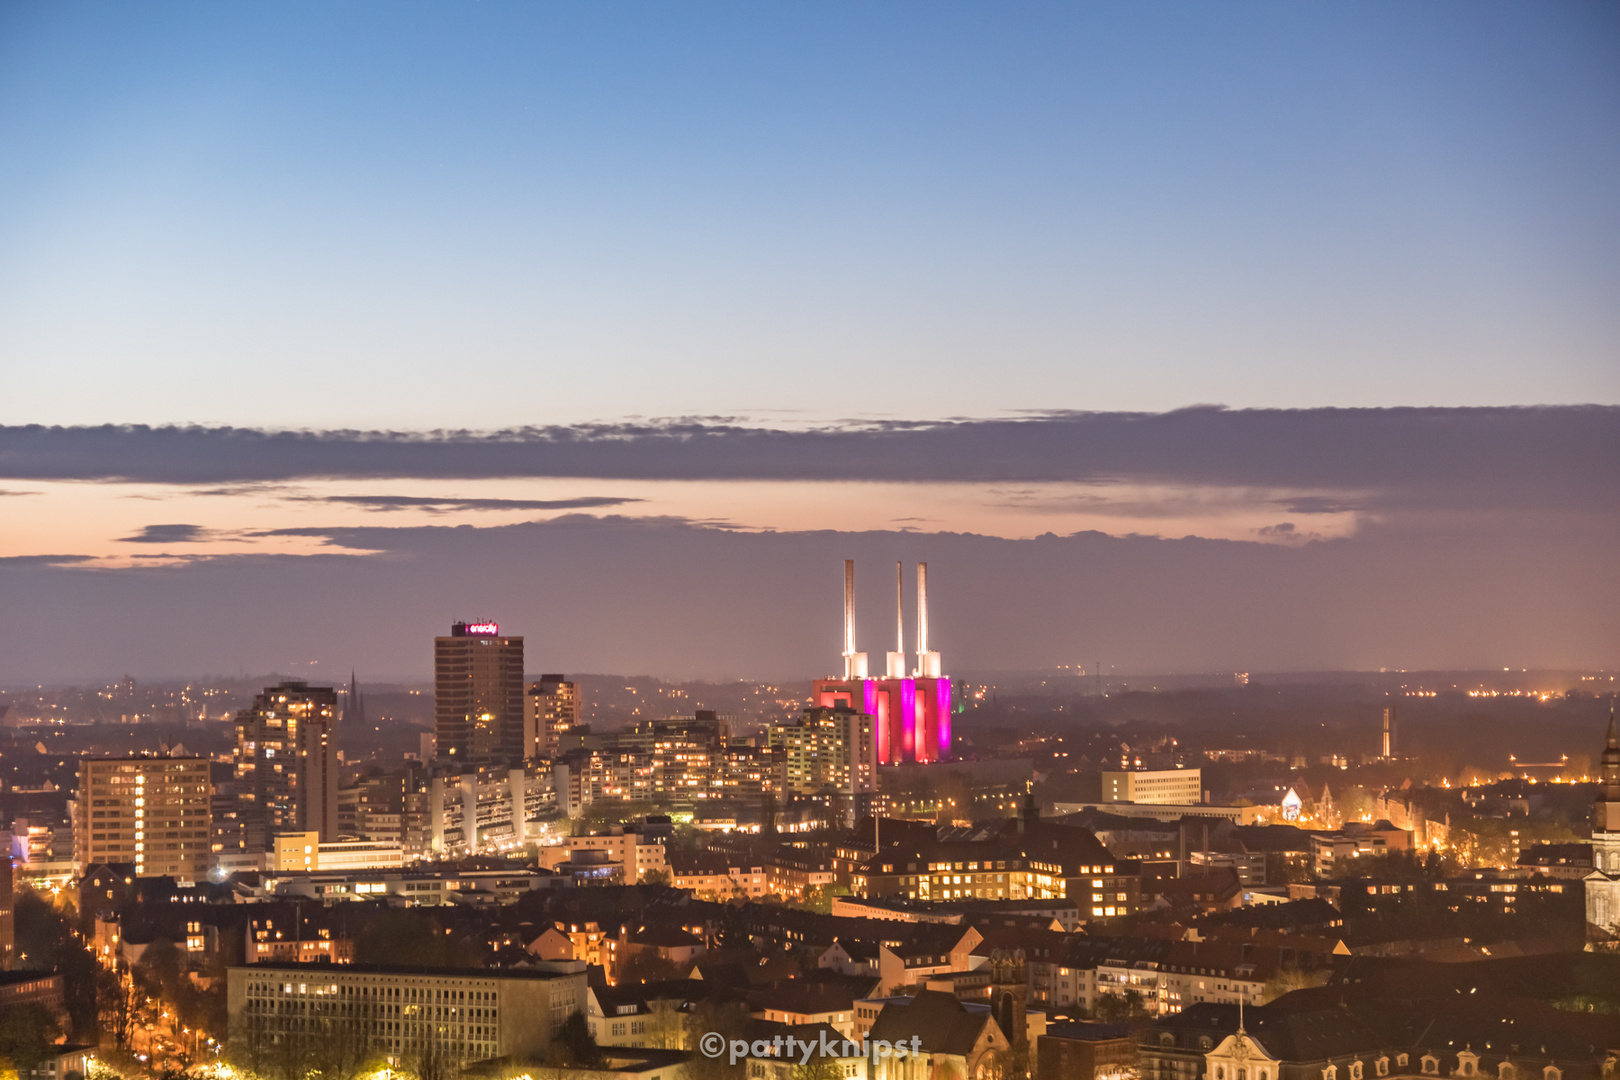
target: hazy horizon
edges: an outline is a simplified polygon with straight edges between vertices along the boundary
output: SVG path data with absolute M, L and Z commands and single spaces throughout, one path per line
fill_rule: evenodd
M 894 560 L 934 567 L 934 638 L 951 671 L 1106 661 L 1137 672 L 1620 665 L 1620 305 L 1620 10 L 1611 4 L 1130 5 L 776 7 L 361 3 L 343 7 L 19 6 L 0 8 L 0 316 L 0 683 L 112 677 L 126 671 L 421 669 L 433 633 L 476 612 L 522 629 L 543 668 L 729 674 L 836 669 L 840 561 L 859 559 L 862 648 L 890 649 Z

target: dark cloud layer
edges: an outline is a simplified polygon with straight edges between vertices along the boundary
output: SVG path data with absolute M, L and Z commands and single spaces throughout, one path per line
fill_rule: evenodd
M 94 556 L 78 554 L 38 554 L 36 555 L 8 556 L 0 557 L 0 566 L 19 567 L 36 567 L 93 562 Z
M 187 543 L 200 542 L 213 538 L 213 532 L 201 526 L 190 524 L 157 524 L 144 526 L 137 534 L 119 538 L 119 542 L 130 543 L 153 544 Z
M 51 679 L 282 669 L 426 678 L 431 674 L 431 639 L 455 619 L 485 613 L 527 638 L 530 670 L 645 672 L 666 675 L 802 677 L 830 672 L 839 662 L 842 558 L 857 558 L 861 648 L 881 652 L 893 638 L 893 560 L 929 560 L 933 639 L 953 671 L 1038 667 L 1101 660 L 1124 671 L 1616 666 L 1620 661 L 1620 588 L 1609 530 L 1527 522 L 1447 534 L 1372 526 L 1353 539 L 1290 545 L 1086 534 L 1018 540 L 958 534 L 719 531 L 676 522 L 575 515 L 554 521 L 497 527 L 376 527 L 299 531 L 383 554 L 215 556 L 167 566 L 121 571 L 0 562 L 0 684 Z
M 969 481 L 1130 481 L 1251 486 L 1356 493 L 1370 505 L 1552 506 L 1620 505 L 1620 406 L 1547 407 L 1242 410 L 1202 407 L 1162 414 L 1078 413 L 1020 419 L 850 425 L 811 431 L 777 431 L 711 421 L 531 428 L 493 433 L 273 432 L 236 428 L 113 426 L 77 428 L 22 426 L 0 428 L 0 478 L 118 480 L 195 484 L 268 482 L 317 477 L 385 478 L 577 477 L 582 478 Z
M 422 509 L 434 512 L 501 510 L 571 510 L 610 508 L 643 501 L 639 498 L 596 496 L 549 500 L 495 498 L 445 498 L 387 495 L 350 495 L 346 496 L 301 496 L 298 501 L 312 501 L 333 504 L 358 506 L 377 511 L 394 511 L 408 509 Z

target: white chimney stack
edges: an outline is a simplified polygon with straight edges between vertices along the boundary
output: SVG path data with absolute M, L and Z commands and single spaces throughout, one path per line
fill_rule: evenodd
M 941 662 L 939 654 L 929 650 L 928 641 L 927 572 L 927 564 L 919 561 L 917 573 L 918 610 L 917 651 L 917 668 L 915 674 L 919 677 L 940 678 Z
M 865 678 L 867 674 L 867 659 L 865 654 L 856 652 L 855 645 L 854 566 L 854 560 L 846 559 L 844 565 L 844 651 L 845 671 L 844 675 L 845 679 Z
M 903 638 L 903 563 L 897 560 L 897 590 L 896 597 L 897 629 L 896 650 L 888 653 L 886 675 L 890 679 L 906 677 Z

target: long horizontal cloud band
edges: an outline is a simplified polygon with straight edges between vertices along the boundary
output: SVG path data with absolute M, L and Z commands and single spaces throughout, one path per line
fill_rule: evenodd
M 278 432 L 226 427 L 0 427 L 0 479 L 115 480 L 181 484 L 264 482 L 318 477 L 464 479 L 501 477 L 948 481 L 1121 481 L 1260 486 L 1451 497 L 1472 505 L 1503 500 L 1567 506 L 1620 502 L 1620 406 L 1550 406 L 1546 407 L 1241 410 L 1201 407 L 1161 414 L 1081 413 L 1014 419 L 856 425 L 788 432 L 709 421 L 529 428 L 498 432 Z
M 1361 538 L 1295 547 L 1219 541 L 1107 537 L 1097 533 L 1023 540 L 953 534 L 815 532 L 754 534 L 696 528 L 676 522 L 581 517 L 490 528 L 422 527 L 329 530 L 333 542 L 371 547 L 376 555 L 226 556 L 147 570 L 100 570 L 0 561 L 7 618 L 0 621 L 0 683 L 108 676 L 131 670 L 171 674 L 322 661 L 315 671 L 420 677 L 432 670 L 432 636 L 455 619 L 485 612 L 526 637 L 535 669 L 804 677 L 837 669 L 841 640 L 842 559 L 857 559 L 860 640 L 877 649 L 893 629 L 893 561 L 929 561 L 931 628 L 952 672 L 1102 661 L 1123 671 L 1314 670 L 1379 667 L 1612 666 L 1620 633 L 1620 578 L 1612 573 L 1613 546 L 1607 531 L 1539 530 L 1536 523 L 1445 538 L 1374 526 Z M 310 618 L 312 610 L 361 617 L 369 632 L 357 635 L 354 617 Z

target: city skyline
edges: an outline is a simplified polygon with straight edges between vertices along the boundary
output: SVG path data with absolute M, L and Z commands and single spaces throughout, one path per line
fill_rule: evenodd
M 1613 0 L 908 4 L 374 0 L 264 4 L 0 4 L 0 937 L 0 1075 L 38 1080 L 1620 1080 L 1620 7 Z

